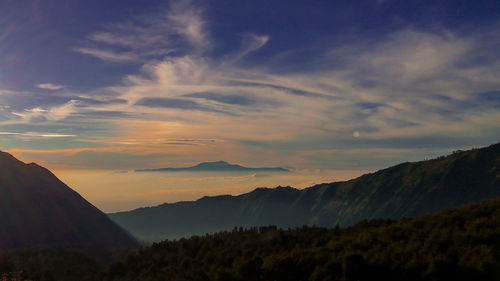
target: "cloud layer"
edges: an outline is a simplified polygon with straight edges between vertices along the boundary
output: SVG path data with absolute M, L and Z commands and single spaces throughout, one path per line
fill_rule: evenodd
M 70 87 L 48 83 L 37 84 L 40 92 L 2 91 L 0 95 L 0 126 L 3 147 L 33 156 L 51 153 L 62 156 L 51 158 L 52 163 L 62 164 L 67 155 L 88 164 L 73 167 L 84 168 L 94 166 L 84 161 L 86 153 L 109 153 L 122 155 L 131 161 L 118 160 L 107 163 L 100 168 L 135 169 L 138 162 L 132 155 L 142 155 L 148 168 L 159 167 L 166 162 L 184 164 L 223 159 L 246 164 L 285 165 L 301 168 L 346 166 L 369 169 L 405 160 L 415 160 L 439 154 L 453 147 L 465 147 L 498 141 L 500 113 L 500 55 L 492 50 L 500 43 L 494 31 L 498 24 L 493 24 L 465 33 L 442 28 L 427 30 L 411 27 L 396 29 L 375 38 L 361 38 L 344 43 L 299 49 L 286 49 L 250 64 L 250 57 L 278 44 L 270 34 L 246 32 L 232 35 L 240 44 L 223 55 L 213 55 L 218 45 L 212 33 L 210 20 L 204 9 L 188 1 L 179 1 L 160 11 L 133 16 L 127 21 L 110 23 L 88 35 L 73 51 L 110 63 L 133 63 L 141 65 L 139 70 L 123 77 L 121 82 L 83 92 L 72 91 Z M 33 143 L 32 138 L 67 138 L 64 148 L 58 143 Z M 300 69 L 290 67 L 303 53 L 311 53 Z M 370 161 L 375 155 L 385 155 L 385 160 Z M 181 141 L 177 140 L 215 140 L 211 141 Z M 29 140 L 19 144 L 18 139 Z

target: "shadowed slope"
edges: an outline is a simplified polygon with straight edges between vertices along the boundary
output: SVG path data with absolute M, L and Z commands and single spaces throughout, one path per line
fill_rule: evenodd
M 0 152 L 0 248 L 19 248 L 33 246 L 70 246 L 100 249 L 101 248 L 132 247 L 137 246 L 137 242 L 126 232 L 114 223 L 108 217 L 78 194 L 63 183 L 48 170 L 34 163 L 26 164 L 18 160 L 8 153 Z

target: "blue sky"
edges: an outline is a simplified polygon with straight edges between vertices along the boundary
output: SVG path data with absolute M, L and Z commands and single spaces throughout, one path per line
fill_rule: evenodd
M 500 141 L 500 14 L 500 1 L 291 1 L 54 1 L 0 0 L 0 149 L 9 151 L 24 159 L 40 162 L 52 169 L 127 169 L 184 166 L 204 161 L 226 160 L 250 166 L 284 166 L 294 168 L 319 168 L 373 170 L 403 161 L 429 158 L 458 149 L 490 144 Z

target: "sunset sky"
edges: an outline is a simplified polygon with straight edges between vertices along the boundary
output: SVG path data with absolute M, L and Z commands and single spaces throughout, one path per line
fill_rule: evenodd
M 343 179 L 405 161 L 423 160 L 459 149 L 483 146 L 500 141 L 500 1 L 259 1 L 215 1 L 65 0 L 0 0 L 0 150 L 7 151 L 24 161 L 41 163 L 104 210 L 126 209 L 131 206 L 195 198 L 203 194 L 236 193 L 251 189 L 252 185 L 291 184 L 305 185 L 323 180 Z M 169 184 L 180 186 L 158 197 L 157 192 L 167 179 L 152 182 L 147 194 L 137 195 L 146 181 L 144 174 L 132 187 L 129 173 L 121 179 L 106 182 L 102 176 L 136 169 L 191 166 L 200 162 L 222 160 L 252 167 L 279 166 L 302 172 L 291 175 L 294 179 L 276 178 L 242 183 L 234 179 L 224 184 L 213 181 L 214 189 L 205 193 L 198 180 L 194 185 Z M 125 198 L 122 203 L 110 203 L 117 192 Z M 127 185 L 127 189 L 118 189 L 120 184 Z

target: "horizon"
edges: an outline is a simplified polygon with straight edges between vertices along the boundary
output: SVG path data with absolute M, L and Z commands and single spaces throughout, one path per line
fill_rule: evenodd
M 457 152 L 473 151 L 477 149 L 483 149 L 500 143 L 494 143 L 483 147 L 475 147 L 465 150 L 455 150 L 443 155 L 432 158 L 427 158 L 414 161 L 405 161 L 373 171 L 345 170 L 336 171 L 345 176 L 341 178 L 333 178 L 330 173 L 335 172 L 330 170 L 325 171 L 317 170 L 290 170 L 286 173 L 265 171 L 261 172 L 229 171 L 164 171 L 144 172 L 121 170 L 123 171 L 109 170 L 65 170 L 59 175 L 55 174 L 61 181 L 77 192 L 92 204 L 107 214 L 130 211 L 143 208 L 155 207 L 161 205 L 182 202 L 192 202 L 207 197 L 213 197 L 229 195 L 236 196 L 247 194 L 261 188 L 273 189 L 279 187 L 290 187 L 298 190 L 324 184 L 349 181 L 379 171 L 398 166 L 404 163 L 416 163 L 425 161 L 436 160 L 453 155 Z M 87 188 L 80 189 L 81 185 L 86 187 L 89 176 L 105 180 L 104 184 L 109 184 L 110 189 L 106 192 L 93 192 Z M 127 188 L 132 192 L 137 191 L 139 185 L 143 187 L 142 192 L 155 194 L 155 199 L 151 200 L 142 194 L 142 198 L 138 199 L 137 193 L 133 195 L 132 199 L 124 200 L 120 197 L 118 201 L 115 196 Z M 175 184 L 188 181 L 200 182 L 204 183 L 203 189 L 193 189 L 189 184 L 180 187 Z M 227 179 L 247 179 L 245 183 L 236 186 L 230 186 L 234 183 Z M 271 178 L 276 177 L 270 181 L 248 181 L 248 179 Z M 140 184 L 123 186 L 124 181 L 130 183 L 130 179 Z M 273 182 L 269 185 L 260 184 L 256 182 Z M 149 180 L 148 185 L 144 188 L 144 179 Z M 209 163 L 217 163 L 222 162 L 232 164 L 222 160 Z M 116 178 L 125 176 L 129 178 L 126 180 Z M 16 159 L 24 163 L 29 164 L 21 159 Z M 188 192 L 182 188 L 187 187 Z M 71 185 L 76 183 L 76 188 Z
M 131 210 L 146 207 L 152 207 L 166 203 L 175 203 L 185 201 L 194 201 L 206 196 L 230 195 L 235 196 L 250 192 L 258 188 L 274 188 L 278 186 L 288 186 L 298 189 L 310 187 L 318 184 L 350 180 L 371 171 L 347 170 L 340 170 L 336 171 L 308 169 L 302 170 L 292 170 L 286 173 L 265 171 L 261 172 L 207 171 L 144 172 L 137 172 L 133 170 L 67 170 L 53 171 L 49 169 L 52 173 L 70 188 L 77 192 L 88 201 L 106 213 L 111 213 Z M 332 176 L 332 172 L 342 174 L 344 177 Z M 88 185 L 99 180 L 101 185 Z M 26 164 L 31 162 L 16 158 Z M 197 187 L 200 182 L 204 183 L 202 188 Z M 104 191 L 101 186 L 108 186 Z
M 0 0 L 0 119 L 0 149 L 25 162 L 35 162 L 48 169 L 102 210 L 124 210 L 131 207 L 194 199 L 205 195 L 239 194 L 264 186 L 289 185 L 300 188 L 325 180 L 344 180 L 403 162 L 434 158 L 458 150 L 489 145 L 500 141 L 500 70 L 498 1 L 426 1 L 414 3 L 389 0 L 358 3 L 335 1 L 308 3 L 301 1 L 169 1 L 97 1 L 56 1 Z M 128 171 L 187 166 L 222 160 L 247 167 L 283 167 L 294 171 L 288 175 L 219 176 L 197 175 L 192 177 L 157 174 L 137 175 Z

